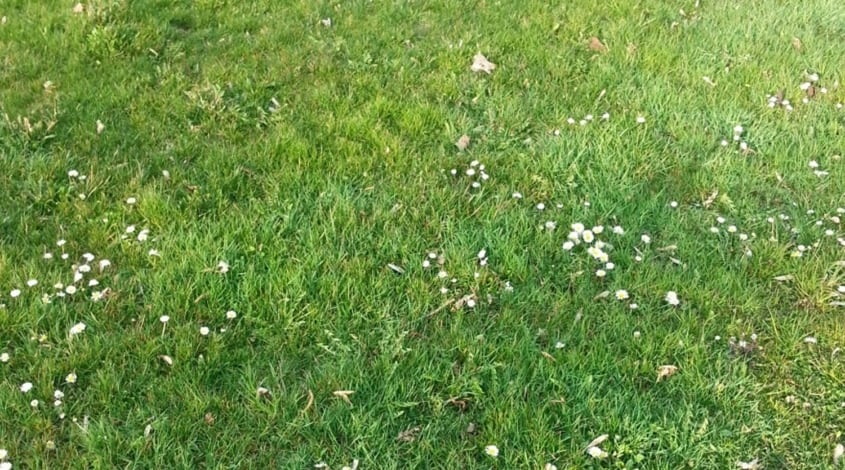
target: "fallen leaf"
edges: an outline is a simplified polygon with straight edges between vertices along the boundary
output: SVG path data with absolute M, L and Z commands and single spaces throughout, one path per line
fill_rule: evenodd
M 256 396 L 259 398 L 263 398 L 267 399 L 271 398 L 271 392 L 266 388 L 262 386 L 259 386 L 256 391 Z
M 603 442 L 609 438 L 609 434 L 602 434 L 591 441 L 585 448 L 588 449 L 592 447 L 596 447 L 603 443 Z
M 709 208 L 713 203 L 716 199 L 718 197 L 719 193 L 718 189 L 717 189 L 712 192 L 708 198 L 704 200 L 702 204 L 704 208 Z
M 457 148 L 461 151 L 464 151 L 469 145 L 471 140 L 469 136 L 465 134 L 459 138 L 455 144 Z
M 589 45 L 589 49 L 593 51 L 602 53 L 607 51 L 607 46 L 598 38 L 594 36 L 590 38 Z
M 477 427 L 474 423 L 470 422 L 467 427 L 465 431 L 468 434 L 473 434 L 477 431 Z
M 333 392 L 333 395 L 340 398 L 346 402 L 347 404 L 352 405 L 352 403 L 350 399 L 349 400 L 349 396 L 355 393 L 354 391 L 346 390 L 339 390 Z
M 556 362 L 556 360 L 552 355 L 547 352 L 543 351 L 541 351 L 541 355 L 545 358 L 552 362 Z
M 391 263 L 390 262 L 387 266 L 396 273 L 402 275 L 400 274 L 404 274 L 405 270 L 399 266 Z
M 792 46 L 796 51 L 800 51 L 802 48 L 802 43 L 800 39 L 796 37 L 793 37 L 791 41 Z
M 774 280 L 781 282 L 785 282 L 794 280 L 794 276 L 792 275 L 780 275 L 774 277 Z
M 833 453 L 833 461 L 834 465 L 837 465 L 839 461 L 845 454 L 845 445 L 844 445 L 840 443 L 835 446 Z
M 164 362 L 169 366 L 172 366 L 173 364 L 173 360 L 170 356 L 166 355 L 159 355 L 158 358 L 162 360 Z
M 758 464 L 758 459 L 755 458 L 754 460 L 747 462 L 740 462 L 742 461 L 737 462 L 737 467 L 738 467 L 743 470 L 756 470 L 760 469 L 759 462 Z
M 597 300 L 606 298 L 610 296 L 610 291 L 608 290 L 606 290 L 594 296 L 593 300 Z
M 488 60 L 483 54 L 479 53 L 473 57 L 473 62 L 470 69 L 474 72 L 484 72 L 490 75 L 496 67 L 496 65 Z
M 816 93 L 816 89 L 814 86 L 811 86 L 807 89 L 806 93 L 809 98 L 813 98 L 814 97 Z
M 144 436 L 145 438 L 149 437 L 152 431 L 152 427 L 151 424 L 147 424 L 144 430 Z
M 211 426 L 215 423 L 215 419 L 214 415 L 210 412 L 207 412 L 204 417 L 204 421 L 207 425 Z
M 420 426 L 416 426 L 403 431 L 398 434 L 397 440 L 401 442 L 411 442 L 415 441 L 418 434 L 421 430 Z
M 85 8 L 83 4 L 82 3 L 79 3 L 75 4 L 72 10 L 72 12 L 76 14 L 80 14 L 83 13 Z
M 678 367 L 673 365 L 663 365 L 658 368 L 658 375 L 657 380 L 658 382 L 665 378 L 669 377 L 673 375 L 678 371 Z
M 105 129 L 105 125 L 99 120 L 97 120 L 96 123 L 96 131 L 98 135 L 102 133 Z

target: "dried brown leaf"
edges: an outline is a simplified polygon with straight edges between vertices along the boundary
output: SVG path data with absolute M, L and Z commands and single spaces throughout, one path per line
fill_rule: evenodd
M 455 146 L 461 151 L 463 151 L 467 149 L 470 143 L 470 138 L 468 135 L 464 134 L 456 141 Z
M 339 390 L 333 392 L 333 395 L 339 398 L 340 398 L 347 403 L 347 404 L 352 405 L 352 403 L 349 397 L 351 395 L 355 393 L 355 391 L 347 390 Z
M 603 442 L 609 438 L 609 434 L 603 434 L 592 440 L 586 447 L 585 445 L 585 449 L 588 449 L 592 447 L 596 447 L 603 443 Z
M 597 37 L 594 36 L 589 39 L 589 49 L 595 52 L 603 53 L 607 51 L 606 45 Z
M 669 377 L 673 375 L 678 371 L 678 367 L 673 365 L 661 365 L 658 369 L 658 375 L 657 380 L 658 382 L 665 378 Z
M 416 440 L 417 436 L 422 429 L 418 426 L 413 427 L 403 431 L 398 434 L 397 441 L 404 442 L 412 442 Z
M 471 66 L 471 70 L 476 73 L 480 72 L 484 72 L 490 75 L 496 67 L 496 65 L 488 60 L 483 54 L 479 53 L 473 57 L 473 62 Z

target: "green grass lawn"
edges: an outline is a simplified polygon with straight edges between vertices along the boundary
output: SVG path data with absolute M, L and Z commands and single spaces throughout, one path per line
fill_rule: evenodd
M 751 0 L 551 2 L 544 1 L 98 0 L 89 2 L 6 0 L 0 4 L 0 462 L 0 468 L 195 468 L 524 469 L 833 468 L 836 446 L 845 438 L 845 162 L 838 156 L 845 151 L 845 4 L 838 0 Z M 488 73 L 470 67 L 479 52 L 496 66 Z

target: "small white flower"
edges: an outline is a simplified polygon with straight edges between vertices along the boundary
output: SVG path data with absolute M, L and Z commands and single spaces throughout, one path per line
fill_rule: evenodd
M 605 269 L 608 270 L 612 270 L 615 268 L 615 264 L 611 262 L 607 262 L 605 265 Z
M 7 363 L 10 359 L 10 355 L 6 352 L 2 352 L 4 353 L 0 354 L 0 362 L 3 363 Z
M 487 253 L 485 249 L 483 249 L 479 251 L 477 255 L 477 258 L 481 260 L 487 257 Z
M 730 233 L 736 233 L 738 229 L 737 228 L 735 225 L 731 225 L 727 227 L 727 231 Z
M 739 239 L 742 241 L 747 241 L 748 239 L 748 235 L 744 233 L 740 233 L 739 235 Z
M 558 467 L 555 465 L 551 463 L 546 463 L 544 466 L 543 470 L 558 470 Z
M 148 256 L 153 257 L 160 257 L 161 255 L 159 250 L 155 249 L 150 249 L 148 252 Z
M 807 336 L 803 340 L 805 344 L 817 344 L 817 340 L 815 337 L 811 336 Z
M 548 221 L 546 222 L 545 222 L 544 226 L 546 230 L 551 231 L 555 230 L 556 226 L 556 223 L 553 221 Z
M 649 235 L 645 234 L 644 233 L 641 237 L 641 241 L 645 244 L 650 244 L 651 242 L 651 238 Z
M 90 265 L 86 264 L 85 264 L 78 266 L 78 271 L 82 273 L 87 273 L 91 271 L 91 269 Z
M 569 241 L 564 242 L 562 246 L 563 250 L 568 251 L 572 250 L 574 248 L 574 244 L 573 242 L 568 240 Z
M 612 228 L 613 233 L 619 235 L 624 235 L 625 232 L 623 228 L 622 227 L 617 225 Z
M 30 406 L 33 408 L 37 408 L 39 405 L 39 400 L 35 399 L 34 399 L 30 402 Z
M 597 235 L 602 234 L 604 230 L 604 226 L 600 225 L 599 225 L 592 227 L 592 232 Z
M 208 327 L 204 326 L 200 328 L 200 333 L 202 336 L 206 336 L 209 335 L 210 331 L 210 330 Z
M 424 259 L 422 263 L 422 267 L 427 269 L 431 267 L 431 263 L 428 259 Z
M 638 308 L 638 304 L 636 303 L 632 303 L 628 305 L 631 310 L 637 310 Z
M 523 197 L 521 193 L 519 192 L 515 192 L 512 194 L 512 198 L 517 199 L 522 199 Z
M 162 324 L 167 323 L 170 319 L 171 318 L 167 315 L 161 315 L 159 319 Z
M 589 244 L 593 242 L 595 239 L 593 232 L 590 230 L 584 230 L 582 234 L 582 238 L 584 242 Z
M 467 176 L 474 176 L 476 172 L 475 169 L 471 168 L 467 169 L 466 172 L 465 172 Z
M 742 125 L 736 125 L 733 130 L 734 134 L 742 134 L 744 131 L 744 129 Z
M 813 85 L 809 82 L 804 82 L 800 84 L 799 87 L 802 91 L 806 91 Z
M 636 121 L 638 124 L 642 124 L 646 122 L 646 121 L 645 117 L 640 115 L 641 116 L 637 116 Z
M 495 458 L 499 456 L 499 450 L 497 446 L 493 445 L 488 445 L 484 448 L 484 452 L 488 455 Z
M 720 144 L 722 147 L 726 147 L 730 144 L 729 143 L 728 141 L 723 139 L 724 140 L 721 140 Z
M 678 202 L 676 201 L 671 201 L 669 204 L 671 208 L 677 208 L 678 206 Z
M 230 310 L 226 312 L 226 318 L 230 320 L 232 320 L 236 318 L 237 317 L 237 313 L 233 310 Z
M 615 297 L 619 300 L 625 300 L 629 298 L 629 295 L 628 291 L 624 290 L 617 290 L 615 293 Z
M 61 399 L 64 397 L 64 393 L 60 390 L 55 390 L 53 395 L 56 400 Z
M 90 287 L 94 287 L 98 285 L 99 285 L 99 281 L 96 279 L 90 279 L 88 282 L 88 286 Z
M 101 259 L 99 262 L 99 268 L 100 272 L 101 272 L 111 265 L 111 262 L 107 259 Z
M 72 335 L 76 335 L 80 334 L 85 331 L 86 327 L 87 326 L 83 323 L 81 322 L 74 325 L 70 328 L 70 334 Z
M 813 169 L 819 168 L 819 163 L 816 161 L 815 160 L 811 160 L 808 164 L 809 167 Z
M 711 226 L 709 230 L 710 230 L 710 232 L 715 234 L 719 233 L 719 228 L 715 226 Z
M 20 296 L 21 294 L 21 290 L 17 289 L 12 289 L 9 294 L 11 298 L 16 298 Z
M 595 273 L 596 276 L 600 278 L 604 278 L 606 275 L 607 274 L 605 270 L 601 269 L 598 269 Z
M 554 345 L 555 349 L 561 349 L 565 348 L 565 343 L 559 341 Z
M 76 287 L 72 285 L 69 285 L 65 287 L 65 292 L 70 295 L 72 295 L 76 293 L 77 292 L 77 288 Z
M 469 308 L 474 308 L 476 305 L 476 301 L 473 299 L 468 299 L 466 302 L 466 306 Z
M 65 380 L 67 383 L 72 384 L 76 383 L 78 376 L 77 378 L 77 374 L 73 373 L 69 373 L 66 377 Z
M 51 259 L 53 258 L 53 254 L 49 252 L 45 252 L 43 255 L 43 259 Z
M 38 284 L 38 280 L 34 279 L 29 279 L 26 283 L 27 286 L 29 287 L 33 287 L 37 285 Z
M 33 386 L 34 385 L 30 382 L 24 382 L 20 387 L 20 391 L 24 393 L 27 393 L 32 390 Z
M 66 240 L 62 239 L 61 239 L 56 242 L 56 245 L 60 247 L 66 244 Z
M 536 209 L 540 211 L 544 210 L 545 208 L 545 207 L 544 203 L 539 203 L 536 205 Z
M 602 114 L 601 119 L 607 121 L 605 120 L 609 120 L 610 116 L 611 115 L 607 112 L 606 112 Z
M 91 253 L 86 252 L 81 256 L 87 261 L 85 262 L 89 263 L 95 259 L 95 256 Z
M 671 305 L 676 306 L 680 304 L 680 301 L 676 292 L 672 291 L 670 291 L 666 293 L 665 297 L 665 301 Z
M 79 172 L 77 170 L 73 169 L 72 169 L 67 172 L 68 177 L 73 178 L 75 178 L 79 176 Z
M 217 272 L 223 274 L 227 273 L 230 269 L 230 265 L 225 261 L 220 261 L 217 266 Z

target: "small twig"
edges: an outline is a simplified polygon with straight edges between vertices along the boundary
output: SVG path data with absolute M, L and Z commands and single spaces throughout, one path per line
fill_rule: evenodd
M 300 414 L 302 415 L 306 413 L 312 406 L 314 402 L 314 396 L 313 392 L 309 389 L 307 392 L 308 396 L 308 399 L 305 407 L 301 410 Z
M 446 302 L 434 310 L 428 313 L 425 317 L 426 318 L 433 316 L 441 311 L 451 305 L 455 302 L 455 299 L 451 299 Z

